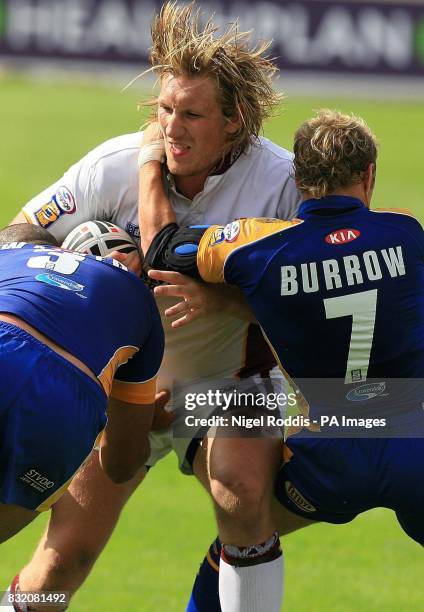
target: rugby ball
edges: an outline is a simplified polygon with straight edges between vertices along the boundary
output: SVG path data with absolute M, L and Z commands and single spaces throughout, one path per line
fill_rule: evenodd
M 111 252 L 116 251 L 128 253 L 138 248 L 128 233 L 111 222 L 94 220 L 82 223 L 73 229 L 66 237 L 62 245 L 63 248 L 98 256 L 107 257 Z

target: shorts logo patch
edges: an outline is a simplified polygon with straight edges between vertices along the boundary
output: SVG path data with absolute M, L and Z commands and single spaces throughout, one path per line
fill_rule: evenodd
M 58 189 L 52 199 L 63 213 L 69 214 L 73 214 L 75 212 L 76 208 L 74 197 L 70 190 L 66 186 L 62 186 L 58 188 Z
M 345 244 L 350 242 L 358 238 L 361 234 L 360 230 L 352 229 L 340 229 L 327 235 L 325 238 L 325 242 L 332 245 L 337 244 Z
M 220 227 L 215 230 L 214 231 L 210 238 L 208 246 L 212 247 L 217 245 L 221 243 L 225 240 L 224 227 Z
M 36 275 L 36 280 L 59 288 L 76 292 L 82 291 L 85 286 L 72 280 L 65 277 L 59 275 L 46 273 Z
M 386 389 L 386 384 L 383 380 L 382 382 L 368 384 L 362 385 L 353 389 L 346 395 L 346 399 L 350 401 L 355 401 L 355 402 L 368 400 L 383 394 Z
M 42 493 L 54 487 L 55 483 L 46 476 L 42 474 L 38 471 L 34 469 L 30 469 L 19 476 L 19 480 L 33 488 Z
M 290 481 L 285 481 L 285 488 L 287 495 L 292 502 L 300 509 L 305 512 L 315 512 L 316 508 L 309 502 L 305 499 L 297 489 Z
M 34 213 L 38 223 L 41 227 L 46 228 L 56 221 L 62 213 L 61 211 L 54 201 L 50 201 L 39 209 Z
M 226 242 L 234 242 L 237 238 L 240 232 L 240 222 L 237 220 L 226 225 L 223 231 L 224 235 L 224 238 Z

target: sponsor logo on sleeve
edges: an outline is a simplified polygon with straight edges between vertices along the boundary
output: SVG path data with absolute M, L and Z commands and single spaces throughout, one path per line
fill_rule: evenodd
M 224 229 L 224 227 L 218 227 L 212 234 L 209 241 L 209 245 L 207 246 L 213 247 L 221 243 L 225 240 Z
M 240 232 L 240 222 L 237 220 L 226 225 L 223 231 L 224 235 L 224 238 L 226 242 L 234 242 L 237 238 Z
M 73 214 L 76 210 L 76 206 L 74 197 L 70 190 L 65 186 L 60 186 L 54 195 L 52 199 L 63 213 L 69 214 Z
M 74 198 L 72 194 L 68 188 L 64 186 L 61 186 L 52 197 L 50 201 L 42 206 L 37 210 L 33 211 L 38 224 L 43 228 L 47 228 L 56 221 L 57 221 L 62 214 L 72 214 L 76 211 L 76 206 Z
M 39 209 L 34 212 L 36 220 L 41 227 L 46 228 L 56 221 L 62 213 L 54 201 L 53 200 L 43 205 L 40 209 Z

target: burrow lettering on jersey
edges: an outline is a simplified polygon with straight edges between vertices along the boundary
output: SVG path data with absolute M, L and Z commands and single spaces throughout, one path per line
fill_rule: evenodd
M 365 280 L 376 281 L 381 279 L 388 274 L 392 279 L 406 274 L 403 254 L 401 245 L 378 251 L 369 250 L 359 255 L 348 255 L 338 259 L 331 259 L 315 262 L 303 263 L 299 265 L 281 266 L 281 296 L 296 295 L 300 290 L 306 293 L 318 292 L 321 288 L 320 284 L 324 283 L 326 290 L 338 289 L 343 287 L 363 284 Z

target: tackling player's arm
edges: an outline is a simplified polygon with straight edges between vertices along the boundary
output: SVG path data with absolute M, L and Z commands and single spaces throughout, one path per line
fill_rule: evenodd
M 159 314 L 151 296 L 147 294 L 151 300 L 150 313 L 146 303 L 146 315 L 150 314 L 151 325 L 150 333 L 138 352 L 127 362 L 120 366 L 117 371 L 113 382 L 108 409 L 108 422 L 100 443 L 100 460 L 102 467 L 114 483 L 122 483 L 131 479 L 146 462 L 150 453 L 148 434 L 152 426 L 155 408 L 157 373 L 162 361 L 164 349 L 164 336 Z
M 238 318 L 253 322 L 257 322 L 242 293 L 234 287 L 206 287 L 181 274 L 178 276 L 174 274 L 172 278 L 172 283 L 165 286 L 156 287 L 155 291 L 156 295 L 181 297 L 182 301 L 164 311 L 167 317 L 180 316 L 177 320 L 172 323 L 173 328 L 182 326 L 197 318 L 216 312 L 224 312 Z M 163 227 L 176 222 L 175 214 L 164 190 L 161 164 L 159 160 L 152 160 L 149 156 L 149 147 L 156 143 L 159 135 L 156 124 L 151 124 L 144 133 L 140 157 L 139 192 L 139 222 L 141 230 L 141 244 L 143 253 L 146 253 L 153 239 Z M 155 270 L 150 273 L 152 280 L 170 282 L 161 270 Z M 143 164 L 143 153 L 147 153 L 144 159 L 151 159 Z
M 143 405 L 130 403 L 114 398 L 110 398 L 107 412 L 108 422 L 101 439 L 100 448 L 100 462 L 103 469 L 112 481 L 117 484 L 129 481 L 146 462 L 150 453 L 148 434 L 152 425 L 154 410 L 154 401 Z
M 165 157 L 165 148 L 162 134 L 157 123 L 153 122 L 146 129 L 143 134 L 143 140 L 139 155 L 139 205 L 138 209 L 139 225 L 141 229 L 140 242 L 143 253 L 146 252 L 153 238 L 162 228 L 170 223 L 176 223 L 176 216 L 163 188 L 162 161 Z
M 145 257 L 146 265 L 163 270 L 163 275 L 167 282 L 172 282 L 176 272 L 183 270 L 185 274 L 194 278 L 199 278 L 209 283 L 230 283 L 243 288 L 253 279 L 251 263 L 246 267 L 247 275 L 240 266 L 228 266 L 232 256 L 248 245 L 283 231 L 302 222 L 301 220 L 284 221 L 276 219 L 246 218 L 231 223 L 226 226 L 211 226 L 206 229 L 183 227 L 179 228 L 176 224 L 171 224 L 162 229 L 154 238 Z

